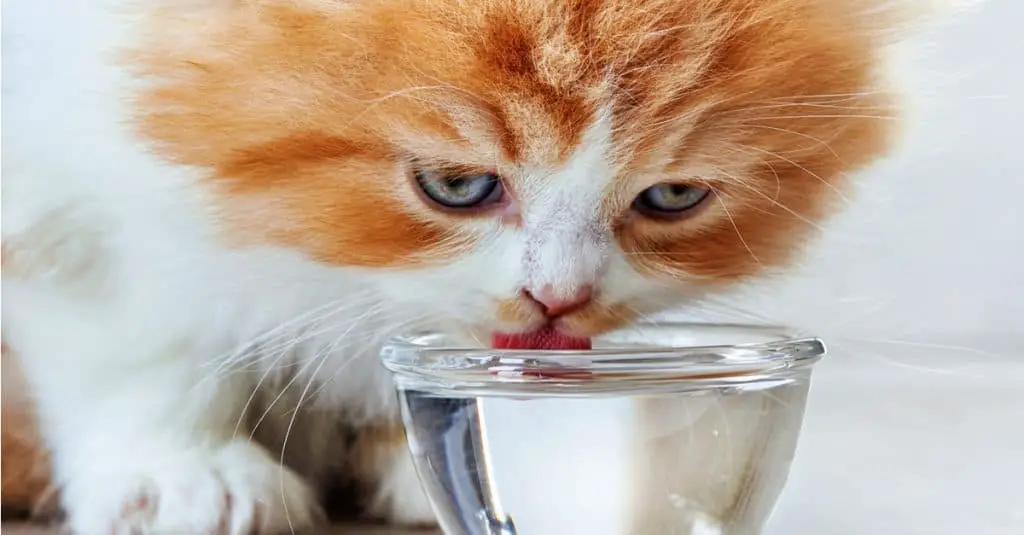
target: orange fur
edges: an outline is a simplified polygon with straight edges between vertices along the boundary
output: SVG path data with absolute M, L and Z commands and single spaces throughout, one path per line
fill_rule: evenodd
M 600 208 L 635 267 L 654 276 L 685 276 L 726 283 L 786 261 L 826 210 L 845 174 L 873 160 L 886 146 L 893 101 L 876 83 L 880 23 L 863 19 L 863 0 L 385 0 L 241 0 L 179 10 L 150 8 L 139 30 L 143 38 L 124 56 L 124 63 L 154 83 L 137 95 L 134 122 L 140 136 L 168 161 L 205 170 L 230 237 L 245 241 L 266 240 L 294 247 L 325 263 L 371 267 L 406 266 L 457 256 L 475 243 L 458 218 L 425 206 L 408 186 L 409 159 L 511 171 L 526 166 L 555 166 L 567 159 L 599 109 L 612 112 L 616 163 L 622 171 Z M 46 485 L 33 467 L 42 454 L 29 419 L 9 413 L 4 403 L 4 502 L 32 503 Z M 704 212 L 682 221 L 650 221 L 628 215 L 629 202 L 644 188 L 664 180 L 688 180 L 712 186 L 716 196 Z M 600 332 L 631 319 L 630 310 L 596 303 L 562 319 L 578 333 Z M 355 454 L 358 466 L 367 466 L 402 437 L 391 428 L 365 434 Z M 533 312 L 519 299 L 499 306 L 500 319 L 520 323 Z M 708 176 L 679 175 L 697 164 Z M 514 192 L 516 173 L 505 176 Z
M 396 453 L 403 454 L 406 446 L 406 436 L 402 424 L 384 424 L 368 426 L 358 430 L 350 452 L 348 466 L 350 475 L 354 480 L 368 488 L 375 486 L 382 471 Z
M 537 304 L 521 296 L 513 298 L 501 300 L 496 307 L 496 315 L 499 320 L 511 324 L 515 325 L 527 323 L 539 313 Z
M 636 320 L 636 310 L 624 305 L 606 305 L 597 301 L 559 319 L 559 328 L 574 335 L 588 337 L 607 332 Z
M 38 435 L 33 415 L 29 412 L 12 409 L 5 403 L 3 409 L 3 429 L 0 441 L 2 450 L 0 494 L 5 508 L 9 508 L 19 512 L 32 513 L 38 511 L 52 497 L 50 491 L 50 477 L 48 457 Z
M 694 231 L 695 224 L 634 221 L 618 224 L 620 242 L 640 269 L 731 281 L 784 261 L 820 215 L 842 173 L 866 163 L 885 146 L 886 121 L 871 117 L 887 113 L 891 102 L 875 87 L 877 39 L 847 2 L 811 0 L 595 1 L 481 1 L 469 8 L 454 0 L 390 0 L 349 3 L 261 1 L 249 7 L 216 6 L 187 13 L 153 12 L 147 40 L 131 52 L 129 63 L 158 84 L 138 97 L 138 129 L 170 160 L 208 169 L 235 233 L 286 243 L 334 264 L 370 266 L 411 265 L 429 258 L 452 258 L 474 242 L 455 222 L 407 195 L 405 162 L 411 157 L 470 165 L 553 165 L 565 159 L 600 106 L 612 107 L 622 175 L 604 208 L 608 218 L 620 218 L 634 194 L 656 180 L 703 178 L 672 176 L 684 163 L 700 161 L 727 175 L 732 161 L 754 162 L 737 180 L 714 183 L 723 214 Z M 274 209 L 251 210 L 253 198 Z
M 24 395 L 25 386 L 16 355 L 4 345 L 2 351 L 3 385 L 2 406 L 2 431 L 0 435 L 0 496 L 4 509 L 41 516 L 49 516 L 56 502 L 50 479 L 49 455 L 39 436 L 30 400 Z

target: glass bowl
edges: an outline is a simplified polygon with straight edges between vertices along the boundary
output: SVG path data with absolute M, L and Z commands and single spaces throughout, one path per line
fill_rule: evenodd
M 442 333 L 418 333 L 393 340 L 383 348 L 384 365 L 394 373 L 403 419 L 417 470 L 446 535 L 578 535 L 755 535 L 762 530 L 785 484 L 800 432 L 813 364 L 826 354 L 823 342 L 776 327 L 712 324 L 644 323 L 596 338 L 590 351 L 499 350 L 462 347 Z

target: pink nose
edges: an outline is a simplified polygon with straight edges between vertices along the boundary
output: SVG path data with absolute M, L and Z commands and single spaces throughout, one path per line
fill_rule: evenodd
M 544 308 L 544 314 L 549 317 L 555 317 L 563 315 L 583 307 L 592 300 L 593 294 L 593 285 L 581 285 L 577 290 L 567 297 L 557 295 L 551 285 L 545 285 L 539 290 L 535 292 L 528 290 L 524 290 L 524 295 L 538 303 Z

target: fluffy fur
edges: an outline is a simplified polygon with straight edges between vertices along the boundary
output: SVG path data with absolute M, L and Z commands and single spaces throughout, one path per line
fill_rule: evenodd
M 558 320 L 560 329 L 585 337 L 699 298 L 789 262 L 849 175 L 885 149 L 895 115 L 882 61 L 893 30 L 885 5 L 861 0 L 137 0 L 36 2 L 27 0 L 5 3 L 3 241 L 4 341 L 21 356 L 70 526 L 78 533 L 274 533 L 316 522 L 322 488 L 349 477 L 367 489 L 367 512 L 398 523 L 430 523 L 432 516 L 403 449 L 389 380 L 375 358 L 382 340 L 412 328 L 443 328 L 482 340 L 495 331 L 530 330 L 544 321 L 540 309 L 520 292 L 545 287 L 563 296 L 593 284 L 595 300 Z M 501 174 L 512 197 L 499 214 L 454 215 L 424 204 L 409 178 L 412 163 L 457 165 Z M 712 187 L 714 198 L 690 218 L 671 222 L 649 220 L 629 210 L 643 189 L 668 180 Z M 29 424 L 9 419 L 5 404 L 4 465 L 10 467 L 8 429 Z

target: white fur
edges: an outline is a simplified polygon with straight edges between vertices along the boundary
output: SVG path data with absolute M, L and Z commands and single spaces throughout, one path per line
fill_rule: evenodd
M 18 350 L 39 404 L 45 437 L 55 446 L 54 463 L 73 530 L 82 534 L 143 531 L 147 533 L 218 533 L 225 492 L 231 496 L 233 516 L 222 533 L 247 533 L 251 520 L 261 520 L 260 534 L 304 527 L 315 518 L 312 497 L 296 474 L 281 468 L 277 454 L 249 444 L 240 412 L 255 387 L 290 393 L 278 402 L 291 408 L 323 383 L 313 383 L 313 376 L 336 381 L 321 392 L 324 405 L 350 407 L 357 418 L 390 417 L 395 411 L 389 380 L 375 360 L 376 328 L 385 312 L 374 275 L 318 266 L 288 251 L 269 249 L 228 250 L 219 244 L 192 171 L 168 167 L 152 159 L 123 129 L 122 96 L 134 83 L 107 63 L 107 53 L 125 37 L 128 25 L 96 2 L 64 1 L 58 6 L 27 1 L 5 5 L 5 125 L 3 242 L 15 252 L 4 278 L 4 341 Z M 298 458 L 316 442 L 313 427 L 295 431 L 288 443 Z M 158 511 L 139 516 L 130 505 L 143 494 Z M 285 432 L 290 417 L 283 410 L 264 425 Z M 276 397 L 272 394 L 248 410 L 254 422 Z M 338 440 L 333 451 L 320 447 L 320 464 L 329 464 L 343 444 Z M 415 476 L 407 473 L 404 493 L 419 491 Z M 33 273 L 28 280 L 10 276 L 11 269 Z M 330 347 L 339 354 L 319 358 Z M 320 473 L 314 465 L 304 476 Z
M 446 264 L 412 270 L 372 270 L 319 265 L 295 251 L 269 246 L 232 249 L 222 243 L 197 171 L 159 162 L 125 128 L 124 98 L 137 83 L 111 62 L 109 53 L 131 39 L 131 23 L 116 12 L 135 0 L 15 0 L 5 3 L 3 211 L 4 275 L 3 340 L 17 350 L 39 405 L 44 436 L 54 448 L 54 466 L 72 527 L 79 533 L 193 533 L 199 535 L 285 532 L 307 526 L 317 518 L 317 508 L 307 483 L 337 476 L 343 462 L 341 419 L 353 424 L 397 418 L 392 384 L 376 358 L 381 342 L 408 329 L 439 327 L 482 332 L 511 328 L 496 319 L 495 302 L 549 285 L 566 297 L 584 284 L 595 284 L 602 300 L 653 313 L 690 290 L 646 279 L 631 269 L 596 212 L 615 175 L 607 116 L 598 115 L 567 163 L 558 169 L 515 169 L 528 187 L 517 193 L 523 228 L 486 220 L 466 226 L 481 239 L 475 251 Z M 380 469 L 381 487 L 372 508 L 397 522 L 427 522 L 433 518 L 406 451 L 399 451 Z M 459 126 L 467 131 L 481 126 L 466 121 Z
M 534 171 L 528 184 L 532 186 L 524 193 L 527 207 L 522 211 L 527 234 L 526 252 L 524 256 L 526 287 L 536 294 L 549 284 L 560 297 L 570 297 L 583 286 L 596 284 L 606 265 L 610 245 L 613 241 L 612 230 L 607 223 L 602 223 L 598 209 L 615 176 L 611 160 L 611 136 L 612 130 L 610 114 L 602 113 L 584 134 L 579 147 L 562 168 L 553 172 L 551 176 L 543 176 L 543 172 Z
M 54 448 L 54 463 L 72 528 L 83 534 L 133 532 L 245 533 L 257 519 L 261 534 L 302 527 L 316 518 L 313 497 L 301 479 L 334 475 L 342 445 L 336 428 L 342 411 L 356 422 L 397 417 L 390 381 L 376 359 L 380 343 L 401 330 L 440 324 L 495 329 L 494 302 L 515 295 L 524 284 L 552 284 L 564 292 L 579 284 L 601 282 L 600 290 L 613 299 L 660 295 L 657 285 L 644 282 L 608 244 L 610 230 L 595 227 L 594 207 L 613 175 L 606 160 L 608 125 L 598 120 L 573 159 L 562 169 L 529 171 L 551 179 L 524 203 L 526 230 L 486 227 L 479 250 L 447 265 L 407 272 L 340 268 L 316 264 L 296 252 L 273 247 L 227 248 L 220 241 L 195 171 L 158 162 L 125 130 L 122 104 L 135 83 L 109 61 L 111 51 L 130 38 L 131 24 L 115 12 L 126 2 L 20 0 L 5 4 L 3 243 L 14 251 L 4 278 L 4 337 L 20 354 L 39 405 L 44 436 Z M 404 451 L 383 474 L 382 496 L 374 506 L 395 520 L 425 522 L 432 517 Z M 287 410 L 302 404 L 336 415 L 318 423 Z M 256 436 L 267 450 L 248 443 L 248 435 Z M 226 495 L 232 506 L 224 519 Z

